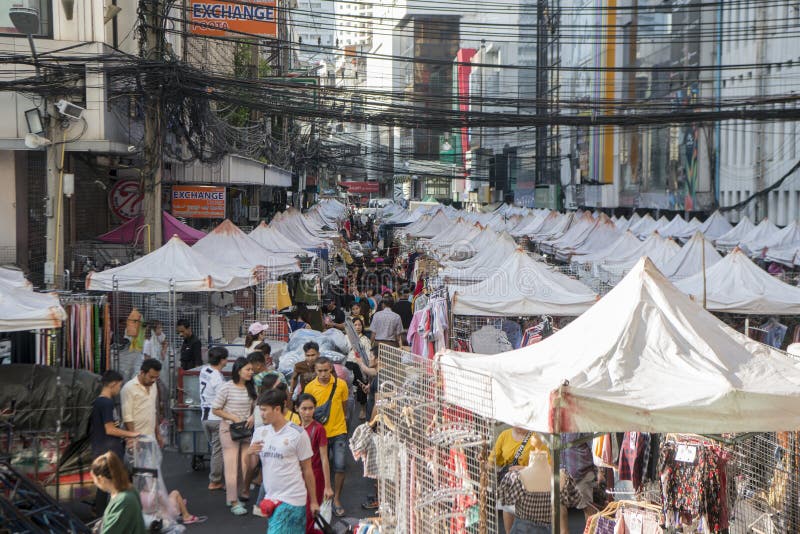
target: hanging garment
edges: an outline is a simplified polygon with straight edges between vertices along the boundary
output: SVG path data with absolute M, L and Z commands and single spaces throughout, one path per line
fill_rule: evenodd
M 522 334 L 520 325 L 517 322 L 505 319 L 501 322 L 501 328 L 506 334 L 509 341 L 514 349 L 520 348 L 522 339 Z
M 499 329 L 491 325 L 486 325 L 470 335 L 470 344 L 474 352 L 480 354 L 498 354 L 512 350 L 513 348 L 507 337 L 506 333 Z

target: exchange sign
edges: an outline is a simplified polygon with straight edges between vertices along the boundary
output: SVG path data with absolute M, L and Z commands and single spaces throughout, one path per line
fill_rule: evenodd
M 216 0 L 191 0 L 190 17 L 190 26 L 191 33 L 197 35 L 243 37 L 249 36 L 268 37 L 277 37 L 276 6 L 276 0 L 249 0 L 245 3 Z
M 202 186 L 173 186 L 171 198 L 172 214 L 177 217 L 196 218 L 225 219 L 226 191 L 224 187 Z

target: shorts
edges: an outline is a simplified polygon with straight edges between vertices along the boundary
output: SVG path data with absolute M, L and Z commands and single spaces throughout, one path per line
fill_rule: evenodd
M 341 434 L 328 439 L 328 452 L 331 471 L 335 473 L 342 473 L 346 472 L 346 458 L 349 446 L 349 442 L 347 434 Z
M 281 503 L 273 512 L 272 516 L 268 520 L 267 534 L 296 534 L 305 532 L 306 526 L 306 506 L 295 506 L 285 503 Z
M 532 522 L 532 521 L 516 518 L 510 531 L 509 534 L 551 534 L 551 525 Z
M 562 505 L 571 508 L 582 510 L 593 504 L 594 498 L 594 488 L 596 477 L 595 470 L 589 471 L 580 481 L 575 481 L 565 470 L 561 470 L 561 476 L 564 480 L 561 490 L 561 499 Z

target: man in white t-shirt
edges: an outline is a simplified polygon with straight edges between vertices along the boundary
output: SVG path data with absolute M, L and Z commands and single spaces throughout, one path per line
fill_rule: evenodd
M 227 363 L 228 353 L 227 349 L 223 347 L 212 347 L 208 352 L 208 364 L 202 367 L 199 376 L 199 389 L 202 423 L 209 445 L 211 455 L 209 481 L 208 490 L 224 490 L 223 477 L 223 465 L 222 448 L 219 436 L 220 418 L 213 414 L 212 405 L 216 397 L 218 389 L 225 381 L 222 370 Z
M 306 502 L 309 497 L 309 505 L 312 516 L 319 512 L 319 504 L 316 499 L 315 481 L 312 469 L 312 459 L 313 453 L 309 437 L 303 428 L 285 419 L 284 410 L 286 399 L 286 392 L 272 389 L 262 393 L 257 400 L 265 425 L 255 430 L 248 454 L 258 454 L 262 463 L 262 472 L 269 475 L 263 477 L 263 485 L 265 492 L 265 499 L 273 508 L 266 534 L 305 533 L 306 519 Z

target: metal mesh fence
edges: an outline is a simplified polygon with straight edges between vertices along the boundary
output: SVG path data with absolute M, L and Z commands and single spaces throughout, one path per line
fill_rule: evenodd
M 439 371 L 432 361 L 382 344 L 380 356 L 378 411 L 382 423 L 379 432 L 383 445 L 379 460 L 379 492 L 381 517 L 386 532 L 423 532 L 435 534 L 450 532 L 478 532 L 492 534 L 498 532 L 495 510 L 496 475 L 488 460 L 495 436 L 495 421 L 459 407 L 454 403 L 465 404 L 468 398 L 481 405 L 479 412 L 490 413 L 492 402 L 490 378 L 480 375 L 471 376 L 461 384 L 452 384 L 447 392 L 449 402 L 445 401 Z
M 734 478 L 730 501 L 731 533 L 777 534 L 800 531 L 800 444 L 800 434 L 796 432 L 778 432 L 774 433 L 760 433 L 737 437 L 728 448 L 731 455 L 729 462 Z

